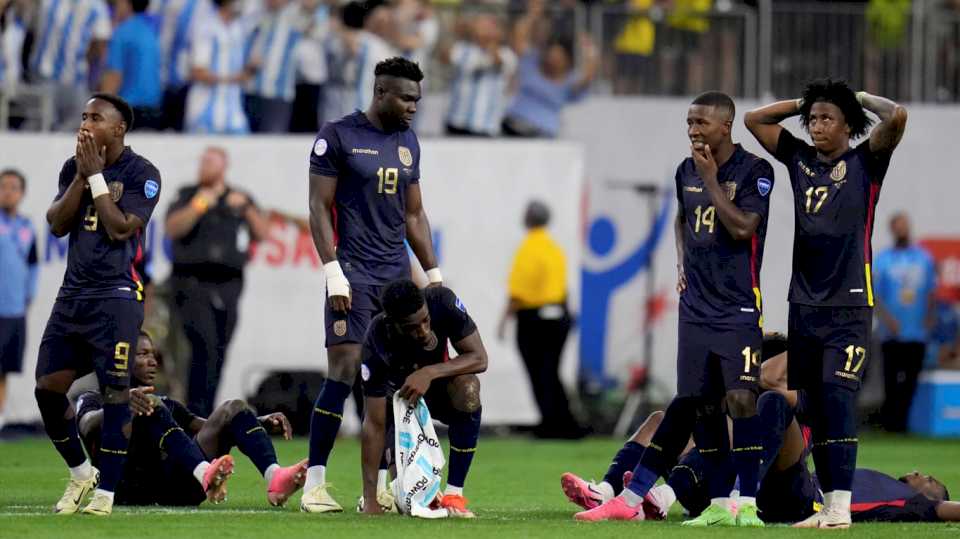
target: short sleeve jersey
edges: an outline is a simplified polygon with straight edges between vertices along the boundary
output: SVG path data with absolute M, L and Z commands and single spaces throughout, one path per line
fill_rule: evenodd
M 815 306 L 848 307 L 874 306 L 871 270 L 872 256 L 871 238 L 879 192 L 890 162 L 891 154 L 870 152 L 868 139 L 831 162 L 819 161 L 815 147 L 800 141 L 784 128 L 777 143 L 776 158 L 787 167 L 792 185 L 795 211 L 795 223 L 792 276 L 788 300 L 793 303 Z
M 910 522 L 939 522 L 936 509 L 939 502 L 934 501 L 919 493 L 906 484 L 886 474 L 874 470 L 857 468 L 854 475 L 851 505 L 853 521 Z
M 772 167 L 767 161 L 746 151 L 738 144 L 734 153 L 718 170 L 717 179 L 727 195 L 740 210 L 760 215 L 761 221 L 753 236 L 746 240 L 735 240 L 721 222 L 705 185 L 697 170 L 692 158 L 685 159 L 678 168 L 675 176 L 679 214 L 683 216 L 683 266 L 688 285 L 680 299 L 679 313 L 680 321 L 725 326 L 756 326 L 762 323 L 762 304 L 760 290 L 760 274 L 769 208 L 769 195 L 773 188 L 774 176 Z
M 369 121 L 363 112 L 358 111 L 338 121 L 326 123 L 316 137 L 310 158 L 310 174 L 337 178 L 335 198 L 335 230 L 337 238 L 337 257 L 349 282 L 373 285 L 382 285 L 397 279 L 410 278 L 409 261 L 405 244 L 406 235 L 405 214 L 407 187 L 420 179 L 420 151 L 418 139 L 411 129 L 386 134 Z
M 101 222 L 89 190 L 84 193 L 77 217 L 69 234 L 67 267 L 57 299 L 124 298 L 142 300 L 143 281 L 134 266 L 143 255 L 143 230 L 138 230 L 126 240 L 111 240 Z M 161 181 L 159 172 L 153 164 L 127 147 L 117 161 L 102 171 L 112 198 L 122 212 L 139 217 L 146 226 L 160 197 Z M 62 167 L 59 180 L 59 191 L 54 200 L 61 199 L 77 172 L 75 159 L 71 157 Z
M 425 366 L 449 361 L 448 345 L 458 342 L 474 333 L 478 329 L 460 299 L 449 289 L 442 287 L 432 287 L 423 291 L 430 318 L 430 324 L 437 337 L 437 344 L 433 349 L 427 350 L 395 333 L 384 313 L 378 314 L 371 322 L 363 348 L 361 374 L 365 396 L 386 398 L 402 386 L 407 376 Z

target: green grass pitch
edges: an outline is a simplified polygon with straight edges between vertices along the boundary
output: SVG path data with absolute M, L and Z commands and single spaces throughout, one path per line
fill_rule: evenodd
M 717 538 L 749 535 L 811 537 L 823 532 L 776 527 L 746 531 L 733 528 L 690 531 L 677 525 L 681 518 L 677 505 L 668 522 L 586 524 L 572 521 L 575 507 L 565 500 L 559 486 L 559 476 L 564 470 L 599 479 L 620 442 L 610 439 L 596 439 L 580 442 L 540 442 L 509 438 L 503 439 L 483 438 L 464 492 L 478 516 L 477 520 L 422 521 L 398 516 L 368 517 L 353 512 L 359 492 L 359 444 L 353 439 L 340 439 L 331 459 L 328 477 L 335 487 L 333 493 L 347 511 L 336 515 L 309 515 L 298 512 L 299 494 L 282 510 L 267 506 L 264 481 L 245 457 L 234 451 L 238 466 L 230 481 L 228 502 L 218 506 L 203 505 L 199 509 L 141 508 L 116 508 L 112 517 L 56 516 L 48 513 L 65 485 L 67 472 L 48 440 L 40 439 L 0 443 L 0 537 L 107 537 L 164 538 L 255 537 L 263 539 L 350 537 L 400 538 L 421 535 L 425 537 L 579 537 L 673 536 Z M 871 436 L 861 440 L 860 465 L 895 474 L 917 468 L 940 478 L 955 492 L 960 492 L 960 440 L 949 441 Z M 960 524 L 861 524 L 848 531 L 839 532 L 842 536 L 883 537 L 922 536 L 960 539 Z M 306 455 L 306 441 L 276 442 L 282 465 L 292 463 Z

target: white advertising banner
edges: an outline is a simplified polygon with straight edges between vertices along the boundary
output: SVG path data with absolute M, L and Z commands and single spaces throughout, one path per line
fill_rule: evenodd
M 511 337 L 502 343 L 496 339 L 496 325 L 507 298 L 506 281 L 513 254 L 523 236 L 522 213 L 530 198 L 542 199 L 553 209 L 551 231 L 568 256 L 572 304 L 578 304 L 581 210 L 585 155 L 576 143 L 422 140 L 421 167 L 423 196 L 446 285 L 458 294 L 477 323 L 490 357 L 488 372 L 481 377 L 485 423 L 535 423 L 538 418 L 526 374 Z M 325 291 L 321 266 L 308 232 L 280 221 L 273 223 L 269 239 L 258 245 L 248 266 L 238 328 L 231 346 L 218 400 L 247 396 L 269 370 L 325 370 L 323 307 Z M 251 193 L 261 207 L 307 217 L 307 170 L 312 137 L 208 138 L 133 134 L 127 143 L 155 164 L 162 173 L 162 196 L 146 233 L 147 248 L 154 251 L 154 279 L 159 283 L 170 273 L 169 250 L 163 248 L 163 219 L 179 188 L 195 182 L 199 156 L 207 145 L 222 145 L 230 155 L 228 182 Z M 44 215 L 56 192 L 59 169 L 76 145 L 71 135 L 1 134 L 0 139 L 0 166 L 21 169 L 29 181 L 21 212 L 32 219 L 38 231 L 38 252 L 41 263 L 38 294 L 28 314 L 28 342 L 23 374 L 10 376 L 7 421 L 28 421 L 40 418 L 33 397 L 33 380 L 39 340 L 62 278 L 66 259 L 66 240 L 50 237 Z M 565 354 L 566 370 L 571 372 L 578 344 L 572 335 Z M 348 429 L 357 427 L 352 419 Z

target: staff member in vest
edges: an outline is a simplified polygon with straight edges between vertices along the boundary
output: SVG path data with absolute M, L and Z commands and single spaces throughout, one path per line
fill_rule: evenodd
M 551 237 L 547 230 L 550 214 L 548 207 L 540 201 L 531 201 L 526 209 L 524 223 L 528 231 L 515 256 L 509 278 L 509 291 L 508 304 L 499 325 L 499 338 L 503 339 L 508 318 L 515 316 L 517 320 L 517 344 L 529 376 L 536 401 L 541 414 L 541 424 L 533 431 L 538 438 L 579 438 L 587 433 L 579 426 L 570 411 L 567 396 L 559 377 L 559 366 L 563 348 L 571 326 L 571 319 L 566 308 L 566 258 L 561 248 Z
M 207 417 L 214 407 L 214 400 L 226 357 L 226 351 L 237 323 L 238 305 L 243 286 L 243 274 L 249 243 L 266 237 L 268 223 L 248 194 L 226 185 L 227 155 L 222 148 L 208 147 L 201 158 L 198 184 L 180 189 L 177 199 L 168 210 L 165 229 L 172 242 L 172 263 L 171 284 L 177 312 L 192 353 L 188 389 L 188 405 L 194 413 Z

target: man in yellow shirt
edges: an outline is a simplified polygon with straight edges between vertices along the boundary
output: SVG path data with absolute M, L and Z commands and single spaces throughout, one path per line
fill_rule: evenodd
M 566 393 L 559 377 L 559 366 L 563 348 L 572 323 L 566 305 L 566 258 L 561 248 L 550 236 L 546 228 L 550 217 L 549 209 L 540 201 L 531 201 L 526 210 L 524 221 L 528 231 L 515 256 L 509 279 L 509 293 L 508 304 L 499 325 L 499 336 L 503 340 L 508 317 L 517 317 L 517 344 L 530 378 L 535 398 L 542 417 L 540 425 L 534 431 L 536 436 L 546 438 L 581 438 L 587 431 L 578 424 L 571 414 Z

